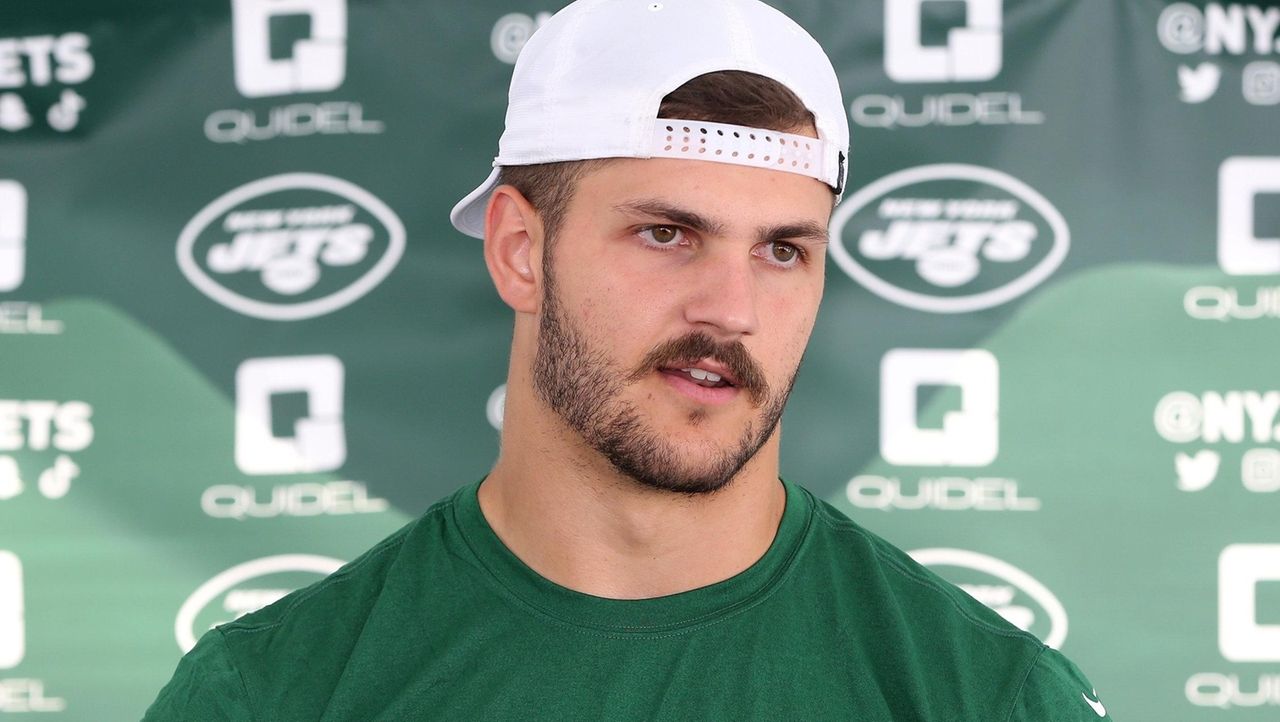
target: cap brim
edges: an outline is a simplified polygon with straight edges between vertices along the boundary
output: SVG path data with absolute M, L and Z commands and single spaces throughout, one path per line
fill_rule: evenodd
M 485 231 L 485 215 L 488 199 L 492 191 L 498 184 L 500 168 L 494 168 L 486 180 L 479 186 L 457 203 L 450 212 L 450 219 L 454 227 L 461 232 L 474 238 L 483 239 Z

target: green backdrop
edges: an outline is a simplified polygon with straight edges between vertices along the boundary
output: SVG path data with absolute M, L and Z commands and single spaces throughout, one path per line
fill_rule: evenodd
M 511 64 L 529 33 L 558 7 L 556 0 L 441 2 L 422 0 L 9 0 L 0 10 L 0 711 L 53 720 L 136 719 L 198 633 L 320 577 L 488 468 L 495 454 L 511 319 L 486 278 L 479 243 L 451 229 L 448 208 L 485 176 L 500 133 Z M 1280 70 L 1280 4 L 1105 0 L 778 0 L 831 54 L 853 125 L 849 193 L 835 215 L 825 303 L 784 424 L 783 471 L 1080 663 L 1117 720 L 1280 719 Z

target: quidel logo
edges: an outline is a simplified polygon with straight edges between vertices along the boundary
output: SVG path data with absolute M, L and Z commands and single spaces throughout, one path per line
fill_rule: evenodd
M 1034 189 L 1006 174 L 989 168 L 960 164 L 942 164 L 917 167 L 893 173 L 862 188 L 838 207 L 831 221 L 831 257 L 853 279 L 881 297 L 907 307 L 938 313 L 970 312 L 1003 304 L 1031 290 L 1052 274 L 1066 257 L 1070 243 L 1068 225 L 1054 206 Z
M 1280 226 L 1264 229 L 1259 227 L 1257 210 L 1259 195 L 1280 196 L 1280 157 L 1232 157 L 1223 162 L 1219 171 L 1218 253 L 1219 263 L 1224 271 L 1232 275 L 1273 274 L 1280 273 Z M 1280 20 L 1280 8 L 1276 8 L 1276 15 Z
M 339 87 L 345 78 L 346 60 L 347 12 L 346 0 L 232 0 L 233 35 L 236 85 L 240 93 L 249 98 L 294 93 L 328 91 Z M 286 58 L 276 58 L 272 52 L 272 22 L 292 17 L 305 17 L 310 34 L 294 41 Z
M 11 552 L 0 550 L 0 670 L 16 667 L 25 656 L 24 599 L 22 567 L 18 557 Z
M 885 0 L 885 69 L 890 78 L 898 82 L 961 81 L 984 81 L 997 77 L 1002 65 L 1002 0 L 963 0 L 966 21 L 963 26 L 952 28 L 947 32 L 945 46 L 926 46 L 923 40 L 924 10 L 931 0 Z M 955 5 L 954 1 L 936 4 Z
M 246 315 L 269 320 L 295 320 L 324 315 L 352 303 L 377 286 L 395 268 L 405 248 L 405 230 L 398 216 L 377 197 L 347 181 L 325 175 L 296 173 L 262 178 L 226 193 L 201 210 L 182 230 L 176 247 L 179 267 L 191 283 L 218 303 Z
M 1277 607 L 1274 603 L 1276 596 L 1259 590 L 1265 584 L 1274 589 L 1280 586 L 1280 544 L 1232 544 L 1222 550 L 1218 564 L 1218 650 L 1227 661 L 1238 663 L 1280 663 L 1280 624 L 1275 623 Z M 1193 705 L 1218 709 L 1280 707 L 1280 673 L 1247 673 L 1242 670 L 1230 673 L 1200 672 L 1189 676 L 1184 688 L 1185 697 Z
M 1280 582 L 1280 544 L 1234 544 L 1225 548 L 1219 558 L 1219 647 L 1224 658 L 1233 662 L 1280 662 L 1280 623 L 1261 623 L 1257 602 L 1259 585 L 1264 582 Z
M 1066 639 L 1068 628 L 1067 614 L 1061 603 L 1049 589 L 1026 572 L 1002 560 L 972 551 L 948 548 L 931 548 L 908 552 L 915 560 L 956 585 L 1018 627 L 1039 637 L 1048 646 L 1058 650 Z
M 999 371 L 997 359 L 986 350 L 894 349 L 885 354 L 881 364 L 881 456 L 893 465 L 985 466 L 994 461 L 998 452 L 998 403 Z M 960 390 L 960 406 L 958 410 L 945 412 L 938 427 L 930 428 L 920 420 L 918 395 L 921 387 L 954 386 Z
M 13 291 L 21 285 L 25 274 L 25 255 L 27 208 L 27 195 L 23 185 L 13 180 L 0 180 L 0 292 Z
M 247 474 L 280 474 L 333 471 L 346 461 L 345 428 L 343 414 L 344 367 L 340 360 L 331 355 L 248 359 L 241 364 L 236 373 L 236 428 L 235 459 L 240 470 Z M 306 415 L 294 422 L 292 436 L 276 436 L 271 399 L 281 394 L 303 394 L 306 399 Z
M 266 557 L 239 564 L 217 575 L 200 586 L 181 606 L 175 622 L 175 638 L 183 653 L 190 650 L 204 631 L 275 602 L 290 592 L 326 576 L 337 570 L 344 562 L 333 558 L 315 555 L 291 554 Z

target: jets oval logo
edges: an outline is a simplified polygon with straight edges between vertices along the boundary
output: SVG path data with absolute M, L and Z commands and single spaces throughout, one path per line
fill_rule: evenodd
M 405 249 L 405 228 L 396 214 L 376 196 L 346 180 L 319 174 L 289 173 L 256 180 L 224 194 L 203 209 L 183 228 L 177 243 L 177 261 L 185 277 L 205 295 L 234 311 L 261 319 L 289 321 L 321 316 L 351 304 L 377 286 L 395 268 Z
M 1000 559 L 968 550 L 945 548 L 930 548 L 907 552 L 914 560 L 959 587 L 1003 617 L 1015 626 L 1040 638 L 1048 646 L 1058 650 L 1066 639 L 1068 628 L 1068 618 L 1064 607 L 1051 591 L 1028 573 Z
M 272 603 L 294 590 L 310 584 L 336 571 L 345 562 L 331 557 L 301 554 L 289 554 L 261 558 L 242 563 L 220 573 L 197 588 L 181 607 L 176 618 L 174 630 L 176 641 L 184 654 L 194 647 L 199 636 L 216 625 L 228 622 Z
M 1061 264 L 1069 249 L 1069 229 L 1063 216 L 1045 197 L 1021 181 L 994 169 L 964 164 L 938 164 L 912 168 L 890 174 L 859 190 L 838 207 L 831 220 L 831 255 L 839 267 L 854 280 L 882 298 L 913 309 L 938 313 L 964 313 L 997 306 L 1025 294 L 1048 278 Z

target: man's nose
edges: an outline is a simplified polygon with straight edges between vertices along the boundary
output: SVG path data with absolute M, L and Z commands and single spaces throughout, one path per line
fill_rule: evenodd
M 685 321 L 720 336 L 736 337 L 756 333 L 758 326 L 756 279 L 750 256 L 729 259 L 727 253 L 710 255 L 698 263 L 690 281 L 692 287 L 685 304 Z

